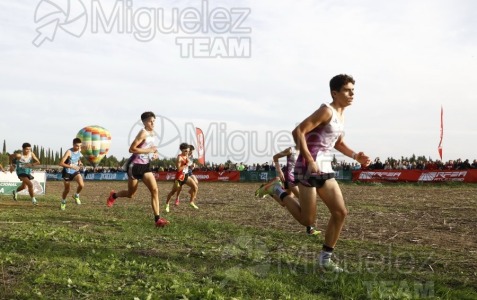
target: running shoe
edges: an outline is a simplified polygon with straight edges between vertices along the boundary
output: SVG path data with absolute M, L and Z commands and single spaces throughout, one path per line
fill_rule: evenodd
M 195 209 L 199 209 L 199 207 L 193 202 L 188 203 L 191 204 L 189 205 Z
M 32 203 L 33 205 L 37 205 L 38 204 L 36 199 L 34 198 L 32 198 Z
M 165 220 L 167 219 L 161 218 L 155 223 L 156 228 L 157 227 L 164 227 L 168 225 L 169 225 L 169 221 Z
M 66 208 L 66 202 L 65 201 L 61 201 L 60 208 L 60 209 L 64 211 Z
M 341 273 L 345 271 L 341 268 L 334 262 L 330 259 L 326 259 L 328 260 L 320 261 L 320 266 L 327 271 L 338 273 Z
M 265 184 L 261 184 L 259 188 L 255 191 L 255 197 L 259 197 L 259 194 L 258 194 L 261 189 L 262 189 Z M 260 198 L 263 198 L 265 197 L 265 195 L 262 197 Z
M 261 187 L 257 189 L 255 193 L 255 196 L 259 198 L 263 198 L 267 195 L 273 195 L 275 188 L 280 187 L 281 187 L 281 182 L 279 178 L 280 177 L 277 177 L 275 178 L 266 184 L 259 186 Z
M 75 201 L 77 205 L 81 205 L 81 202 L 79 196 L 74 195 L 72 196 Z
M 109 195 L 109 196 L 107 200 L 107 205 L 108 207 L 112 207 L 115 201 L 114 197 L 112 196 L 116 193 L 114 192 L 116 191 L 112 190 Z
M 308 232 L 307 230 L 307 235 L 310 236 L 316 236 L 321 234 L 321 231 L 317 230 L 316 229 L 312 227 Z
M 178 206 L 180 202 L 179 198 L 176 198 L 174 205 L 177 206 Z
M 169 204 L 166 204 L 165 210 L 168 214 L 170 211 L 170 209 Z

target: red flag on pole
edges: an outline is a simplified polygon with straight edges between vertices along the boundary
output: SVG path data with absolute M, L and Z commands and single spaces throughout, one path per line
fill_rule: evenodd
M 441 160 L 442 162 L 442 149 L 443 131 L 443 108 L 441 105 L 441 109 L 440 126 L 440 142 L 438 146 L 438 152 Z
M 205 165 L 205 145 L 203 131 L 199 128 L 196 127 L 197 144 L 198 160 L 199 164 L 204 165 Z

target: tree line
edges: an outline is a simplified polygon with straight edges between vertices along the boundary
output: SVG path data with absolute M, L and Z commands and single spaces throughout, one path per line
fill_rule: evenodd
M 37 156 L 40 161 L 41 165 L 45 168 L 55 168 L 59 166 L 59 162 L 63 156 L 63 149 L 61 148 L 57 151 L 37 145 L 32 145 L 32 150 Z M 119 159 L 112 155 L 110 156 L 105 156 L 100 162 L 97 167 L 110 168 L 119 168 L 126 162 L 128 158 L 121 158 Z M 151 162 L 152 167 L 162 167 L 165 169 L 170 166 L 175 166 L 176 158 L 163 158 Z M 0 162 L 3 166 L 7 166 L 9 163 L 9 155 L 13 153 L 6 152 L 6 142 L 4 139 L 3 144 L 3 149 L 0 155 Z M 93 165 L 83 156 L 82 161 L 83 165 L 93 167 Z M 22 151 L 19 148 L 18 151 Z M 16 152 L 17 150 L 13 151 Z

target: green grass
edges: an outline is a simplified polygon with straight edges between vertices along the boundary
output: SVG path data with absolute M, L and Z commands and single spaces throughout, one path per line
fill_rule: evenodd
M 320 269 L 316 262 L 320 241 L 300 233 L 255 226 L 246 226 L 230 220 L 225 210 L 222 218 L 210 218 L 204 212 L 206 204 L 195 214 L 178 211 L 167 216 L 172 225 L 163 229 L 154 228 L 148 201 L 125 201 L 108 210 L 101 198 L 92 197 L 79 207 L 68 201 L 67 211 L 60 211 L 57 197 L 49 195 L 41 198 L 40 206 L 34 207 L 25 199 L 16 203 L 6 196 L 0 197 L 0 299 L 423 299 L 477 299 L 475 270 L 463 269 L 467 261 L 475 258 L 475 253 L 460 257 L 446 251 L 421 245 L 376 242 L 371 240 L 342 239 L 337 257 L 343 267 L 348 270 L 347 274 L 330 274 Z M 365 210 L 372 210 L 372 204 L 368 204 Z M 454 259 L 460 263 L 449 264 Z

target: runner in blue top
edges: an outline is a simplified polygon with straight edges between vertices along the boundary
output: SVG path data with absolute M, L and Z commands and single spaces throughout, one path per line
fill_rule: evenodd
M 10 172 L 16 171 L 18 178 L 23 182 L 17 189 L 13 191 L 13 199 L 16 201 L 18 197 L 17 193 L 26 188 L 27 188 L 33 204 L 37 206 L 37 201 L 34 196 L 33 184 L 31 180 L 35 179 L 31 174 L 33 166 L 41 164 L 36 155 L 32 152 L 30 143 L 24 143 L 22 146 L 22 151 L 14 154 L 10 155 Z
M 75 200 L 76 204 L 80 205 L 81 203 L 79 195 L 84 186 L 83 178 L 79 171 L 83 165 L 81 161 L 82 155 L 80 150 L 82 143 L 81 139 L 75 138 L 73 141 L 73 147 L 67 150 L 58 164 L 63 167 L 62 173 L 62 177 L 64 181 L 64 189 L 62 194 L 62 198 L 60 206 L 61 211 L 66 209 L 66 198 L 70 190 L 70 185 L 71 181 L 76 181 L 78 185 L 75 193 L 72 198 Z

